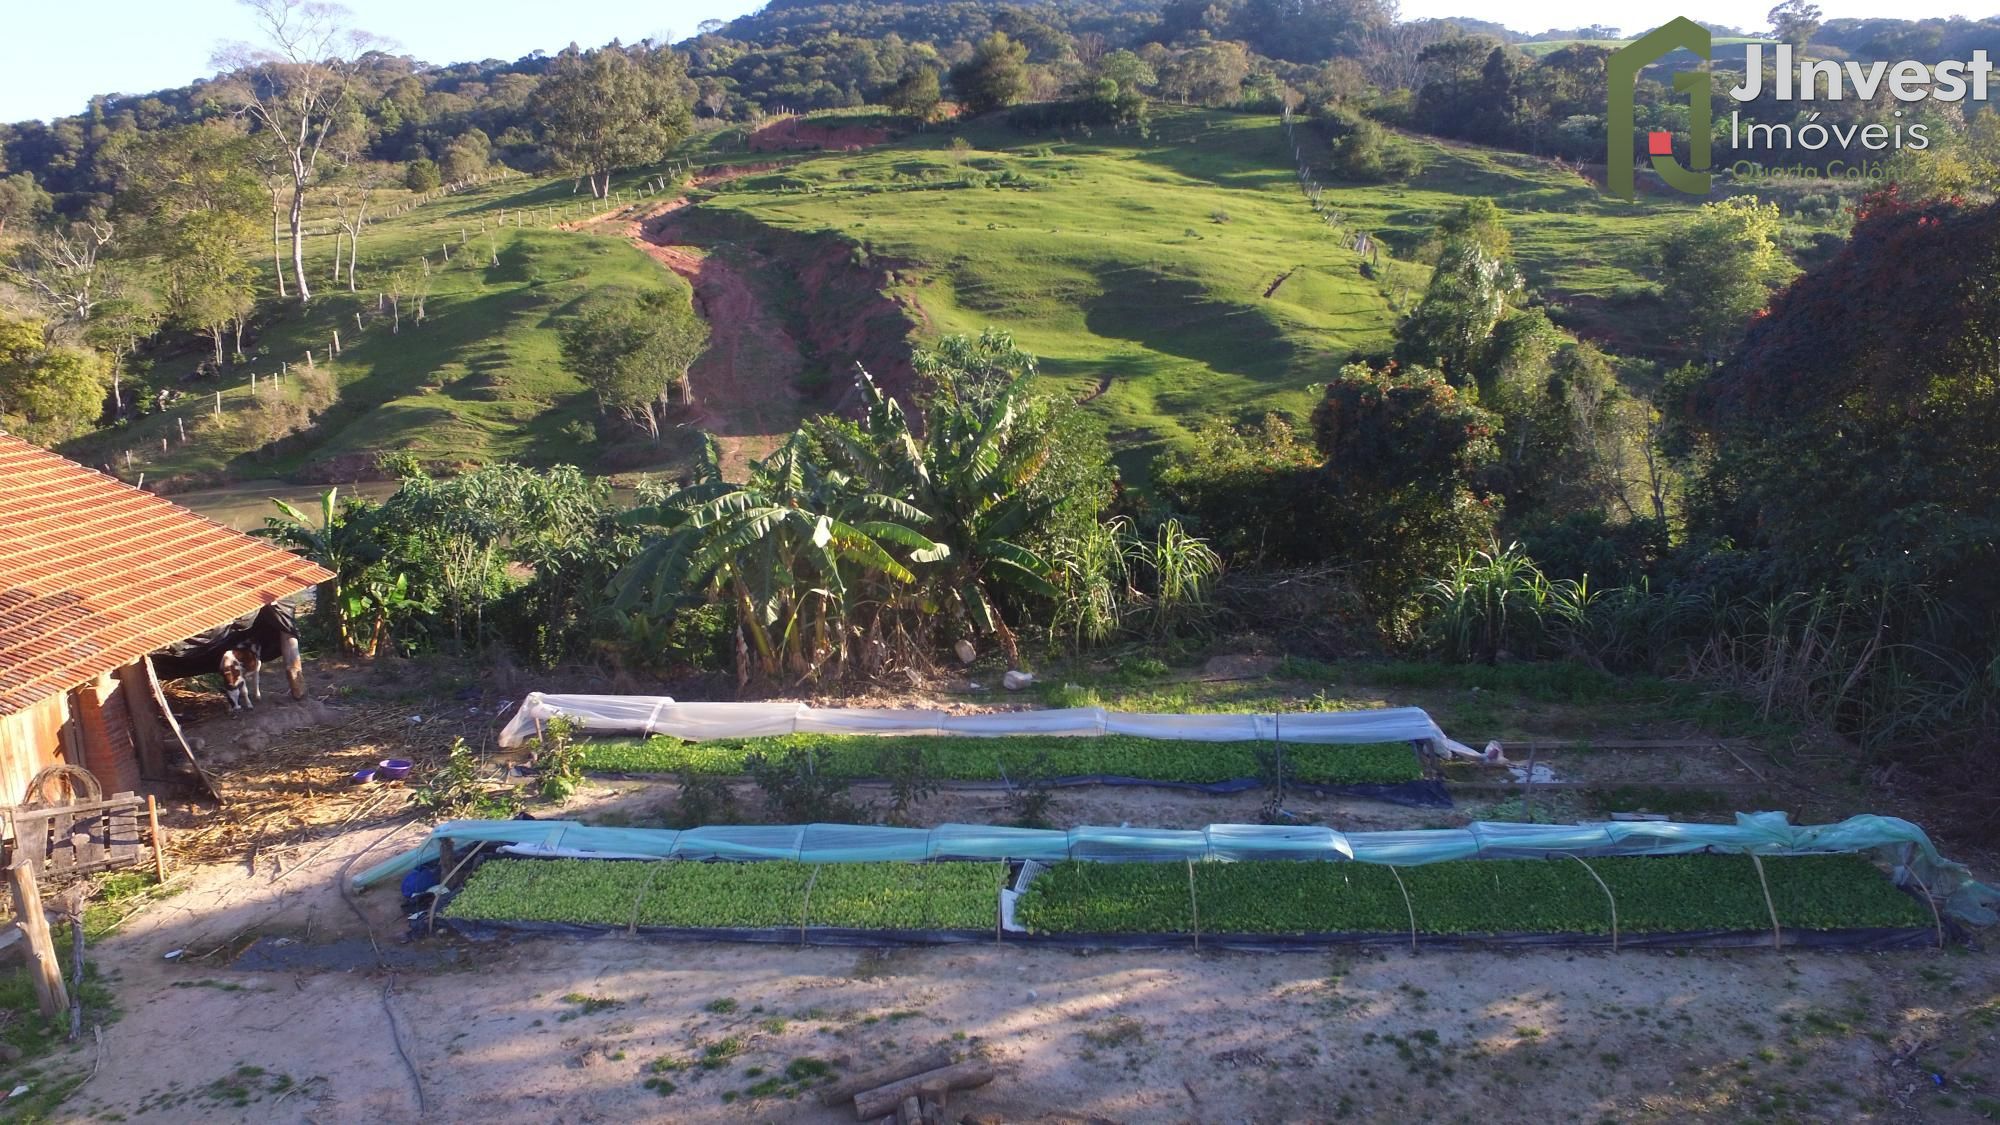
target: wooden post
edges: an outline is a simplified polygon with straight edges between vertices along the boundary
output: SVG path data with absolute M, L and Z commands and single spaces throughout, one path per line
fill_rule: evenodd
M 249 392 L 254 398 L 257 393 L 257 381 L 255 372 L 254 371 L 249 374 Z
M 337 328 L 332 333 L 332 337 L 331 348 L 329 354 L 331 356 L 338 356 L 341 351 L 340 341 Z
M 217 416 L 220 416 L 222 412 L 222 392 L 219 390 L 215 392 L 214 399 L 213 413 Z
M 154 863 L 157 883 L 165 884 L 167 873 L 164 846 L 165 841 L 159 821 L 156 798 L 150 793 L 147 797 L 147 804 L 149 831 L 154 853 Z
M 36 992 L 40 1013 L 46 1017 L 55 1017 L 69 1008 L 69 999 L 41 901 L 33 867 L 25 857 L 17 857 L 7 870 L 14 898 L 17 918 L 27 943 L 30 976 Z

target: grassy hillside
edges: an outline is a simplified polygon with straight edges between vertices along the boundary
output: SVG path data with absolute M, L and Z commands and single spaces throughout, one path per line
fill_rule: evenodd
M 1386 351 L 1397 319 L 1420 295 L 1428 268 L 1385 252 L 1364 256 L 1312 211 L 1295 184 L 1288 141 L 1275 117 L 1163 108 L 1150 130 L 1039 137 L 998 125 L 913 134 L 860 152 L 747 152 L 741 132 L 702 137 L 679 155 L 700 165 L 737 164 L 740 175 L 696 193 L 698 204 L 675 221 L 688 241 L 749 271 L 775 319 L 797 324 L 808 301 L 822 325 L 855 297 L 852 279 L 814 289 L 754 249 L 804 238 L 846 241 L 913 307 L 921 336 L 1002 327 L 1042 358 L 1044 376 L 1103 415 L 1129 476 L 1207 417 L 1252 418 L 1272 409 L 1302 416 L 1321 383 L 1351 356 Z M 591 434 L 594 404 L 557 361 L 556 328 L 582 297 L 602 287 L 688 286 L 630 244 L 619 223 L 573 232 L 555 224 L 599 210 L 564 182 L 511 180 L 385 216 L 363 241 L 361 294 L 327 286 L 307 312 L 284 305 L 254 334 L 252 367 L 262 377 L 313 350 L 320 365 L 336 328 L 345 348 L 331 369 L 337 399 L 305 426 L 297 379 L 252 399 L 244 372 L 183 384 L 199 353 L 160 358 L 153 381 L 189 392 L 174 410 L 74 444 L 73 455 L 138 471 L 181 484 L 288 478 L 300 482 L 351 477 L 386 450 L 407 450 L 435 463 L 468 464 L 503 458 L 597 468 L 671 462 L 684 443 L 639 448 L 623 437 L 614 451 Z M 1503 208 L 1521 266 L 1544 297 L 1614 317 L 1621 292 L 1642 279 L 1654 236 L 1687 204 L 1677 199 L 1611 200 L 1576 174 L 1528 157 L 1413 139 L 1426 167 L 1410 184 L 1332 186 L 1327 195 L 1348 231 L 1368 231 L 1397 256 L 1421 246 L 1439 214 L 1470 196 L 1491 197 Z M 802 386 L 839 384 L 854 357 L 807 342 Z M 403 294 L 400 332 L 380 303 L 383 290 Z M 318 238 L 314 274 L 330 274 L 331 238 Z M 222 418 L 211 416 L 216 387 L 224 389 Z M 628 193 L 647 173 L 621 181 Z
M 1193 110 L 1163 110 L 1147 137 L 1109 132 L 1066 140 L 996 126 L 964 130 L 972 151 L 951 152 L 951 134 L 912 135 L 887 148 L 811 156 L 729 183 L 701 207 L 730 212 L 778 231 L 836 233 L 878 259 L 893 260 L 937 333 L 1004 327 L 1043 359 L 1043 373 L 1105 414 L 1129 468 L 1184 436 L 1199 417 L 1306 411 L 1313 392 L 1349 355 L 1386 350 L 1397 317 L 1420 293 L 1427 269 L 1387 257 L 1367 263 L 1312 212 L 1297 188 L 1284 133 L 1274 117 Z M 1351 229 L 1370 230 L 1406 251 L 1422 243 L 1439 214 L 1471 195 L 1492 197 L 1506 211 L 1522 264 L 1535 283 L 1553 291 L 1603 297 L 1640 278 L 1651 238 L 1684 203 L 1611 201 L 1581 178 L 1534 159 L 1424 141 L 1425 172 L 1409 185 L 1338 185 L 1329 195 Z
M 199 348 L 157 359 L 146 388 L 171 387 L 184 395 L 173 409 L 74 443 L 65 451 L 85 461 L 123 466 L 129 449 L 133 472 L 201 481 L 256 478 L 339 479 L 372 465 L 379 452 L 403 449 L 448 465 L 514 459 L 537 463 L 592 462 L 598 453 L 586 435 L 596 409 L 579 383 L 559 367 L 557 324 L 589 292 L 608 287 L 688 287 L 619 238 L 558 231 L 548 207 L 579 208 L 567 182 L 534 184 L 516 179 L 437 200 L 373 223 L 362 239 L 359 293 L 331 283 L 332 239 L 314 238 L 308 267 L 320 287 L 307 311 L 290 302 L 270 307 L 245 342 L 252 361 L 219 378 L 185 379 L 202 354 Z M 300 379 L 268 383 L 283 364 L 301 367 L 310 349 L 338 396 L 309 426 L 286 436 L 299 422 Z M 383 293 L 400 294 L 401 322 L 383 303 Z M 340 332 L 342 354 L 327 366 L 334 332 Z M 260 395 L 250 395 L 248 372 L 258 373 Z M 224 413 L 213 414 L 218 389 Z

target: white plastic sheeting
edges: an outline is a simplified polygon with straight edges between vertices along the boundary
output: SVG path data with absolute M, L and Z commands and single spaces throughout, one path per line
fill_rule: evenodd
M 936 709 L 818 708 L 802 703 L 676 702 L 669 697 L 531 694 L 498 737 L 501 747 L 522 746 L 551 718 L 561 715 L 589 734 L 665 735 L 690 740 L 761 737 L 799 733 L 1002 737 L 1016 735 L 1080 736 L 1129 735 L 1158 739 L 1198 741 L 1279 741 L 1297 743 L 1356 744 L 1407 741 L 1431 742 L 1440 752 L 1478 758 L 1476 751 L 1448 738 L 1423 709 L 1411 707 L 1335 713 L 1158 714 L 1109 712 L 1097 707 L 953 715 Z

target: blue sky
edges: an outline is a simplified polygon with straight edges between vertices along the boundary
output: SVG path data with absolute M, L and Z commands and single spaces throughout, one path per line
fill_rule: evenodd
M 208 61 L 218 43 L 252 36 L 249 16 L 232 0 L 9 0 L 0 47 L 0 122 L 78 113 L 93 93 L 146 92 L 180 85 L 211 72 Z M 586 45 L 691 34 L 705 18 L 727 19 L 761 6 L 762 0 L 667 0 L 626 5 L 600 3 L 575 6 L 543 0 L 347 0 L 356 25 L 389 39 L 402 51 L 435 63 L 522 56 L 536 49 L 555 51 L 573 41 Z M 1679 15 L 1748 27 L 1759 27 L 1772 0 L 1635 0 L 1609 7 L 1600 0 L 1550 0 L 1497 4 L 1460 0 L 1403 0 L 1404 18 L 1474 14 L 1526 31 L 1603 21 L 1637 32 Z M 1953 0 L 1820 0 L 1828 16 L 1896 15 L 1907 18 L 1994 15 L 1990 6 Z
M 93 94 L 111 92 L 139 93 L 177 86 L 213 72 L 208 62 L 219 42 L 254 38 L 251 15 L 232 0 L 4 0 L 0 29 L 0 122 L 79 113 Z M 391 41 L 399 51 L 435 63 L 523 56 L 537 49 L 555 52 L 573 41 L 591 47 L 618 37 L 628 42 L 650 37 L 686 38 L 706 18 L 728 19 L 761 6 L 762 0 L 645 0 L 635 3 L 565 3 L 546 0 L 342 0 L 355 25 Z

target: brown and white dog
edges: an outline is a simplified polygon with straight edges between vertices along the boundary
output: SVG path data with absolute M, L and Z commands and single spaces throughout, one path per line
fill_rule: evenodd
M 237 621 L 151 655 L 154 671 L 164 681 L 218 673 L 223 683 L 225 698 L 232 713 L 250 711 L 261 701 L 261 672 L 264 664 L 283 659 L 294 700 L 306 698 L 296 623 L 289 608 L 275 601 L 264 605 L 249 619 Z
M 220 658 L 218 670 L 224 684 L 224 694 L 232 712 L 252 710 L 261 699 L 261 672 L 263 663 L 255 647 L 246 646 L 226 650 Z M 280 644 L 293 699 L 303 699 L 305 695 L 299 646 L 296 636 L 282 637 Z

